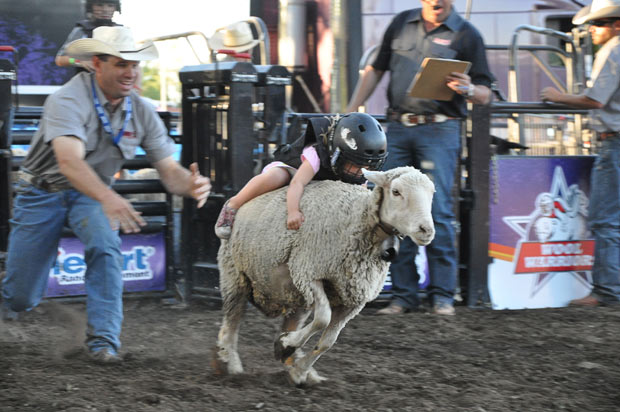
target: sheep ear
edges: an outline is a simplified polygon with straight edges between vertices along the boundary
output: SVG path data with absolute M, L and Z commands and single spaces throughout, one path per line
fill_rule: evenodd
M 386 173 L 385 172 L 377 171 L 370 171 L 366 169 L 362 169 L 363 174 L 365 178 L 369 181 L 373 183 L 377 186 L 384 186 L 385 183 L 387 179 L 386 177 Z

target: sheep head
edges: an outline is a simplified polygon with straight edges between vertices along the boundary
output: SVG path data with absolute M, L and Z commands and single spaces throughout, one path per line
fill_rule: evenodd
M 400 167 L 383 172 L 364 170 L 364 177 L 376 185 L 376 189 L 382 190 L 383 198 L 379 212 L 381 221 L 393 227 L 402 234 L 408 236 L 417 244 L 421 246 L 427 245 L 434 239 L 435 231 L 431 211 L 433 195 L 435 191 L 434 185 L 428 177 L 413 167 Z

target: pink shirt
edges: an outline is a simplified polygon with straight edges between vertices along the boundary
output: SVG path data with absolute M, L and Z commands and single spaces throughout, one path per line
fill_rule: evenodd
M 308 161 L 312 167 L 315 174 L 317 173 L 320 167 L 320 160 L 318 154 L 313 146 L 306 146 L 303 151 L 301 157 L 302 162 L 304 161 Z M 297 170 L 296 169 L 280 161 L 274 161 L 265 166 L 261 173 L 264 173 L 268 170 L 274 167 L 282 167 L 290 169 Z
M 304 148 L 301 156 L 302 162 L 307 160 L 311 165 L 316 175 L 318 171 L 320 166 L 320 160 L 317 152 L 314 146 L 308 146 Z

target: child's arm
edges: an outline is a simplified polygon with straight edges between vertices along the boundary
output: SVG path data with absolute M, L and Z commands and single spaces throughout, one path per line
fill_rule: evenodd
M 315 172 L 311 164 L 308 160 L 304 160 L 302 164 L 291 181 L 287 193 L 287 211 L 288 215 L 287 220 L 287 228 L 293 230 L 299 229 L 304 220 L 303 214 L 299 208 L 301 199 L 306 185 L 311 181 L 315 174 Z

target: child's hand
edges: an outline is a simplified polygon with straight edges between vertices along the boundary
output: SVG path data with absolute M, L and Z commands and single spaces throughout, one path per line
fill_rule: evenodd
M 287 228 L 290 230 L 298 230 L 301 226 L 305 219 L 303 214 L 300 210 L 295 212 L 291 213 L 288 214 L 287 223 Z

